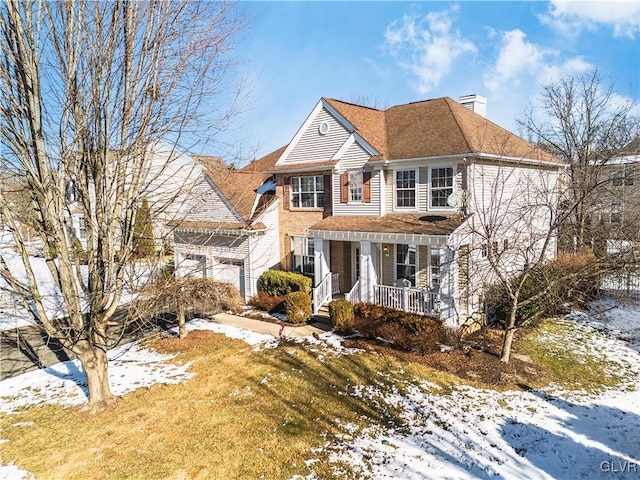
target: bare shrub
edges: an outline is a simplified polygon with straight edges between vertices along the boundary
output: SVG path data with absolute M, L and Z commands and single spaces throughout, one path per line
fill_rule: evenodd
M 263 311 L 271 313 L 284 310 L 284 302 L 287 296 L 285 295 L 276 296 L 272 296 L 262 291 L 258 291 L 256 296 L 250 298 L 249 304 Z
M 138 316 L 144 318 L 151 318 L 169 314 L 175 315 L 179 325 L 179 338 L 184 338 L 187 334 L 185 321 L 196 316 L 210 316 L 225 311 L 231 311 L 235 313 L 242 311 L 243 303 L 239 290 L 231 283 L 216 281 L 211 279 L 186 277 L 179 279 L 171 278 L 154 282 L 147 285 L 132 307 Z

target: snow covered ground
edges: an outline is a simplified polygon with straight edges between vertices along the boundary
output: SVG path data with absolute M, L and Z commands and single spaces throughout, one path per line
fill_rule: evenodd
M 592 305 L 593 315 L 574 313 L 564 319 L 575 327 L 577 341 L 575 347 L 586 353 L 609 358 L 612 373 L 627 372 L 626 383 L 623 387 L 598 394 L 570 391 L 552 385 L 542 390 L 497 392 L 462 386 L 445 393 L 435 385 L 426 382 L 420 385 L 396 383 L 390 392 L 384 381 L 355 389 L 352 394 L 376 405 L 378 409 L 392 408 L 400 410 L 406 422 L 402 428 L 371 427 L 363 431 L 353 425 L 341 423 L 343 434 L 340 443 L 329 443 L 323 448 L 339 473 L 346 463 L 356 471 L 358 478 L 387 479 L 473 479 L 477 478 L 550 479 L 640 478 L 640 354 L 637 350 L 640 319 L 640 305 L 616 305 L 608 300 Z M 77 362 L 64 362 L 53 367 L 0 382 L 0 410 L 5 412 L 49 402 L 73 405 L 87 401 L 80 368 Z M 171 357 L 130 344 L 110 353 L 110 379 L 114 393 L 121 394 L 155 382 L 172 383 L 184 381 L 190 376 L 189 365 L 174 366 L 169 363 Z M 259 349 L 273 345 L 272 337 L 203 321 L 193 321 L 188 327 L 192 329 L 210 329 L 245 341 Z M 15 465 L 0 466 L 0 479 L 30 478 L 30 473 L 19 470 Z M 312 340 L 328 349 L 341 348 L 335 335 L 329 333 Z M 304 476 L 296 475 L 291 480 L 313 480 L 321 478 L 313 472 Z M 319 451 L 310 452 L 306 464 L 311 471 Z M 635 350 L 618 338 L 627 339 Z M 549 337 L 550 348 L 556 339 Z M 349 354 L 349 350 L 343 348 L 341 354 Z
M 37 279 L 46 313 L 52 318 L 63 318 L 66 314 L 66 309 L 61 299 L 61 295 L 47 266 L 44 258 L 30 257 L 32 268 Z M 0 331 L 28 326 L 33 324 L 33 320 L 26 310 L 12 298 L 10 294 L 1 289 L 7 287 L 7 283 L 0 278 Z M 151 276 L 154 265 L 141 262 L 133 265 L 126 275 L 125 289 L 120 301 L 122 305 L 129 302 L 136 296 L 133 292 L 134 288 L 147 282 Z M 26 283 L 26 270 L 22 261 L 18 254 L 5 245 L 1 247 L 3 257 L 13 275 L 20 281 Z M 88 277 L 88 269 L 87 265 L 81 265 L 80 270 L 85 282 Z M 82 299 L 82 306 L 86 309 L 86 300 Z

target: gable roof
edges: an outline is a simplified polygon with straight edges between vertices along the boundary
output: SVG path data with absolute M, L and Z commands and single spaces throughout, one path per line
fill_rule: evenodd
M 323 99 L 355 127 L 358 134 L 378 150 L 381 154 L 376 160 L 392 160 L 472 154 L 487 154 L 513 158 L 523 158 L 561 163 L 560 160 L 512 133 L 468 109 L 449 97 L 433 99 L 395 106 L 383 111 L 327 98 Z
M 270 153 L 259 159 L 255 159 L 247 165 L 239 170 L 241 171 L 246 172 L 258 172 L 263 173 L 273 168 L 276 162 L 282 154 L 286 149 L 288 145 L 286 145 Z
M 247 222 L 251 220 L 251 215 L 256 197 L 256 191 L 264 180 L 265 176 L 263 173 L 259 172 L 236 170 L 225 168 L 212 171 L 208 169 L 204 172 L 240 216 Z

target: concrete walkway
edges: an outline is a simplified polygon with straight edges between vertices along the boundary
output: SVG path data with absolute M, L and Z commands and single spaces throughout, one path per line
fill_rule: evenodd
M 210 318 L 217 323 L 228 325 L 249 330 L 258 333 L 271 335 L 278 338 L 281 325 L 276 323 L 258 320 L 225 313 L 219 313 Z M 315 322 L 311 324 L 296 326 L 285 323 L 283 335 L 286 337 L 302 337 L 316 335 L 323 333 L 331 328 L 329 325 L 322 322 Z

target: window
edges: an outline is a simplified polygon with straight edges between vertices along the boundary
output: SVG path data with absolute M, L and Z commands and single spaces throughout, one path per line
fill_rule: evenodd
M 315 251 L 314 246 L 315 246 L 313 238 L 298 237 L 292 237 L 292 244 L 293 270 L 297 272 L 312 275 L 314 271 L 314 257 Z
M 634 186 L 634 181 L 633 170 L 623 170 L 617 172 L 614 176 L 612 182 L 614 186 Z
M 396 202 L 396 208 L 416 208 L 416 170 L 407 170 L 405 171 L 395 171 L 395 178 Z
M 291 197 L 292 207 L 297 208 L 323 208 L 324 204 L 323 200 L 324 196 L 324 183 L 323 176 L 306 176 L 302 177 L 291 177 Z
M 431 286 L 435 291 L 439 291 L 440 281 L 440 277 L 441 261 L 440 257 L 441 253 L 440 249 L 434 248 L 430 248 L 430 274 Z
M 482 258 L 486 258 L 488 254 L 488 248 L 487 243 L 483 243 L 481 246 L 481 256 Z
M 396 249 L 396 279 L 404 278 L 410 281 L 412 286 L 416 285 L 416 245 L 397 244 Z
M 453 192 L 453 184 L 454 176 L 453 167 L 447 167 L 443 168 L 431 168 L 431 186 L 430 207 L 448 207 L 447 199 Z
M 349 185 L 349 201 L 354 202 L 359 202 L 363 200 L 363 173 L 361 172 L 348 173 L 349 177 L 348 179 Z
M 613 203 L 610 207 L 610 223 L 617 224 L 622 224 L 623 220 L 623 211 L 622 204 L 620 203 Z
M 79 239 L 83 240 L 87 238 L 87 234 L 86 227 L 85 219 L 83 217 L 79 217 L 78 220 L 78 233 Z

